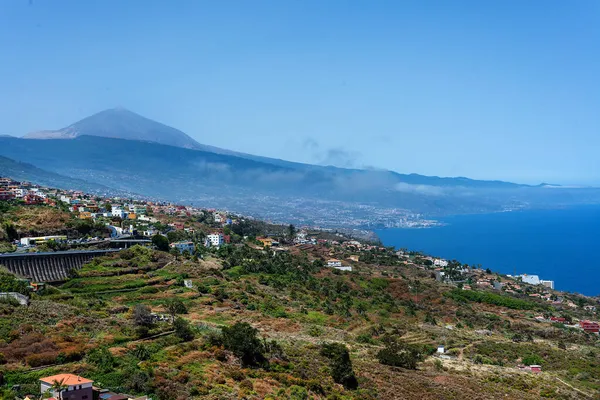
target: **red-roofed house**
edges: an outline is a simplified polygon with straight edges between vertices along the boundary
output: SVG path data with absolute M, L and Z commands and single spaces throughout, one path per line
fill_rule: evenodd
M 600 325 L 596 322 L 589 321 L 587 320 L 584 320 L 580 321 L 580 327 L 587 333 L 599 333 L 600 331 Z
M 68 400 L 93 400 L 93 391 L 92 387 L 93 381 L 73 374 L 60 374 L 52 376 L 40 378 L 40 390 L 42 394 L 49 392 L 53 398 Z

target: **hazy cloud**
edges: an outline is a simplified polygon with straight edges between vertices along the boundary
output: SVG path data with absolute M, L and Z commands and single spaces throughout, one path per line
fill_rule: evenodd
M 330 165 L 345 168 L 360 168 L 359 162 L 361 155 L 359 152 L 347 150 L 342 147 L 322 148 L 318 141 L 312 138 L 307 138 L 302 142 L 302 147 L 305 152 L 307 152 L 312 162 L 322 165 Z
M 428 195 L 433 196 L 441 196 L 445 194 L 444 188 L 436 186 L 426 185 L 420 185 L 410 184 L 402 182 L 394 184 L 394 189 L 399 192 L 418 194 Z

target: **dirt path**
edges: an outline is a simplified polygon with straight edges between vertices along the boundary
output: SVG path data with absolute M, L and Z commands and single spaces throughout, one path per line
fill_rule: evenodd
M 556 380 L 572 389 L 581 394 L 589 398 L 592 398 L 593 396 L 580 390 L 576 388 L 570 384 L 557 377 L 555 377 Z

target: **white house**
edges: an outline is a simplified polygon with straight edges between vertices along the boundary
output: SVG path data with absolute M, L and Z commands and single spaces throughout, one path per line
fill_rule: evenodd
M 342 262 L 339 260 L 335 259 L 331 259 L 327 261 L 327 266 L 330 267 L 342 267 Z
M 524 274 L 519 276 L 517 276 L 521 278 L 522 282 L 527 283 L 533 285 L 538 285 L 540 284 L 540 280 L 538 275 L 530 275 Z
M 207 234 L 207 238 L 210 243 L 211 246 L 215 246 L 217 247 L 223 244 L 224 242 L 224 235 L 221 233 L 213 233 L 208 235 Z
M 43 395 L 48 392 L 55 398 L 64 398 L 80 400 L 81 399 L 92 399 L 93 395 L 93 388 L 92 390 L 93 381 L 73 374 L 60 374 L 57 375 L 40 378 L 40 390 Z M 62 384 L 64 388 L 60 392 L 53 387 L 57 383 Z
M 554 281 L 550 280 L 540 280 L 540 284 L 548 288 L 553 289 L 554 289 Z
M 158 219 L 154 217 L 142 214 L 138 216 L 138 220 L 142 221 L 146 221 L 151 223 L 155 223 L 158 222 Z
M 434 261 L 433 262 L 435 266 L 442 267 L 447 267 L 448 265 L 448 261 L 443 259 L 434 259 Z
M 67 196 L 63 195 L 61 195 L 59 200 L 62 202 L 69 204 L 71 203 L 71 198 Z
M 111 208 L 111 213 L 113 217 L 118 217 L 122 219 L 126 219 L 129 213 L 122 207 L 119 205 L 112 205 Z
M 178 249 L 181 254 L 185 251 L 186 251 L 191 254 L 193 254 L 195 250 L 195 247 L 193 242 L 189 241 L 180 241 L 182 242 L 178 242 L 170 244 L 171 247 L 174 248 Z

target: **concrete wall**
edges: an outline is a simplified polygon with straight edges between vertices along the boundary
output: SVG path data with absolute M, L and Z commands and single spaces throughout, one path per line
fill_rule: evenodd
M 88 262 L 95 257 L 102 256 L 111 252 L 120 250 L 107 250 L 79 251 L 73 251 L 41 253 L 4 254 L 0 255 L 0 265 L 4 266 L 10 271 L 20 277 L 30 279 L 35 282 L 55 282 L 65 280 L 69 275 L 71 271 L 80 269 L 82 265 Z

